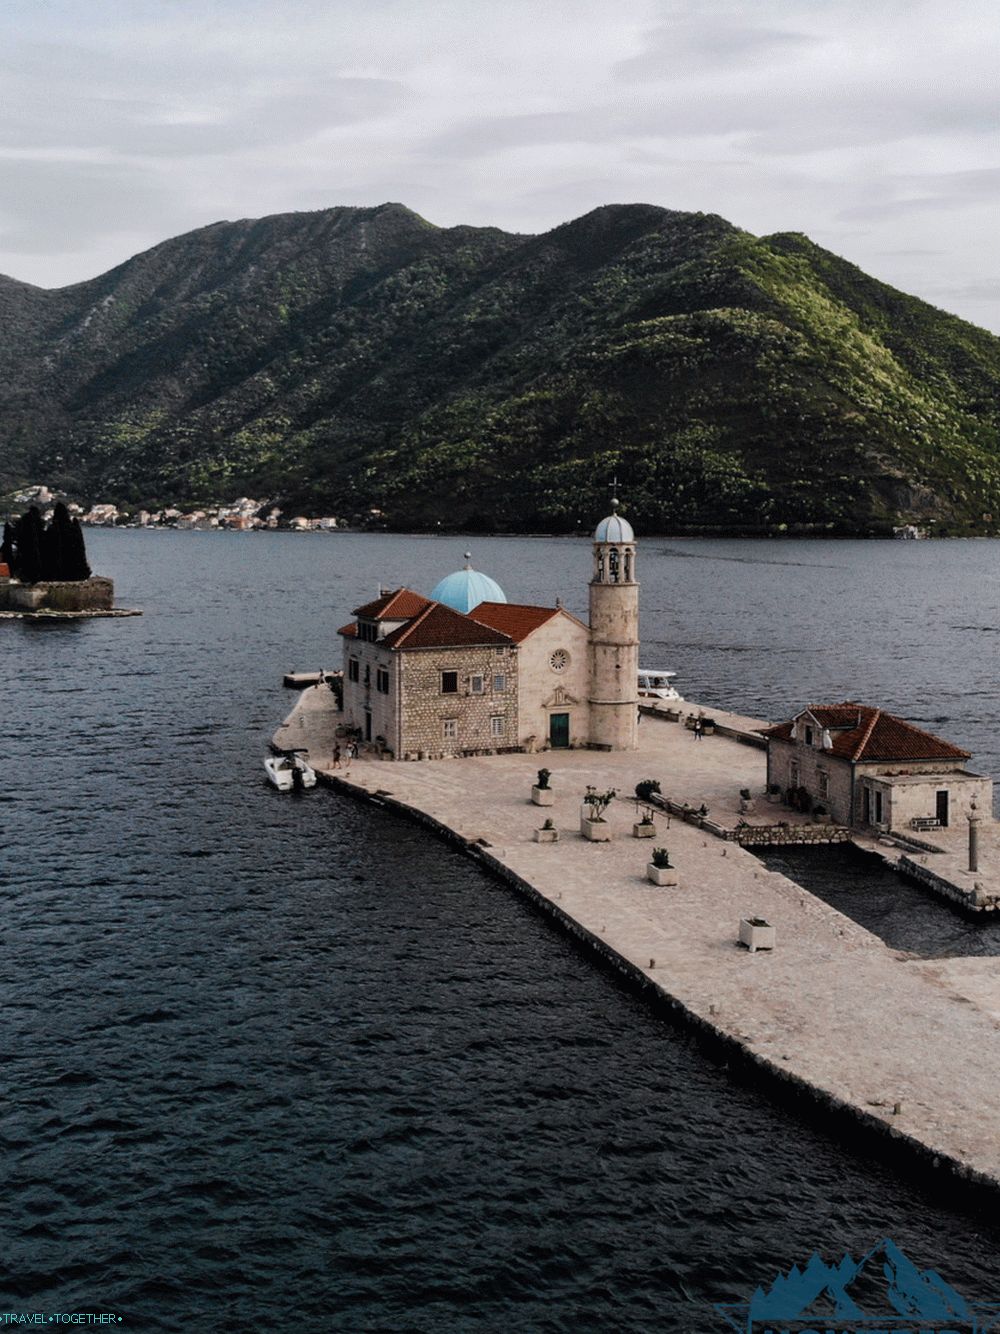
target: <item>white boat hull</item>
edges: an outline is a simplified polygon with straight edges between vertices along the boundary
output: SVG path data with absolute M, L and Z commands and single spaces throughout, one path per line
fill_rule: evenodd
M 315 787 L 317 782 L 316 772 L 298 756 L 276 756 L 265 758 L 264 765 L 268 779 L 279 791 L 293 791 L 298 787 L 303 789 Z

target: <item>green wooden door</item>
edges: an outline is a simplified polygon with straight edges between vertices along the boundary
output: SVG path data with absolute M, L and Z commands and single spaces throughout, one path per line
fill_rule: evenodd
M 570 736 L 570 718 L 568 713 L 552 713 L 550 717 L 549 744 L 553 748 L 565 748 L 569 746 Z

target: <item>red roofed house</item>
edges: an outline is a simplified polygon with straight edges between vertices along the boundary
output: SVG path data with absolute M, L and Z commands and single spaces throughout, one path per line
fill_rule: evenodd
M 768 746 L 768 780 L 796 803 L 825 806 L 836 822 L 890 832 L 946 827 L 966 817 L 974 800 L 979 811 L 992 811 L 992 782 L 964 768 L 970 753 L 885 711 L 848 701 L 840 704 L 810 706 L 789 721 L 766 731 Z
M 388 591 L 353 612 L 356 619 L 339 630 L 344 642 L 344 721 L 367 741 L 377 742 L 397 759 L 431 758 L 499 751 L 594 746 L 606 749 L 635 749 L 638 708 L 638 605 L 634 537 L 628 524 L 615 513 L 599 525 L 594 540 L 594 576 L 590 585 L 590 627 L 563 608 L 508 603 L 498 584 L 468 566 L 438 583 L 430 599 L 407 588 Z

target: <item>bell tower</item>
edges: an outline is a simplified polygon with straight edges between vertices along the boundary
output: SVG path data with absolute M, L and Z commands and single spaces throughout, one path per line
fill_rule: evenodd
M 612 499 L 612 514 L 598 524 L 593 541 L 594 567 L 589 589 L 591 668 L 590 681 L 590 740 L 594 745 L 613 750 L 637 750 L 639 640 L 635 537 L 631 525 L 618 515 L 619 500 Z

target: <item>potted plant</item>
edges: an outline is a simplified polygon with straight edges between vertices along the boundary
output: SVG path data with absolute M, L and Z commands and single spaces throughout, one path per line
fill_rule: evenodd
M 740 801 L 739 810 L 741 814 L 753 813 L 755 810 L 755 804 L 749 788 L 744 787 L 740 791 Z
M 633 836 L 637 838 L 650 838 L 656 836 L 656 827 L 651 810 L 647 807 L 643 811 L 640 819 L 633 824 Z
M 559 836 L 559 832 L 551 818 L 546 818 L 542 826 L 535 828 L 533 836 L 536 843 L 553 843 L 558 841 Z
M 756 917 L 740 919 L 739 930 L 739 942 L 747 947 L 751 954 L 759 949 L 773 949 L 775 945 L 775 927 L 762 918 Z
M 531 800 L 534 805 L 545 807 L 554 805 L 554 793 L 549 784 L 551 772 L 548 768 L 542 768 L 537 771 L 537 782 L 532 788 Z
M 781 800 L 781 790 L 779 785 L 775 783 L 768 783 L 766 789 L 766 798 L 769 803 L 774 804 L 779 804 Z
M 714 734 L 716 725 L 714 719 L 709 717 L 702 717 L 701 722 L 703 735 L 710 735 Z
M 826 807 L 821 804 L 817 804 L 813 809 L 812 815 L 815 822 L 822 824 L 826 824 L 830 822 L 830 816 Z
M 659 781 L 651 779 L 645 779 L 636 784 L 635 789 L 635 794 L 637 799 L 642 802 L 649 802 L 651 797 L 655 794 L 660 794 L 661 790 Z
M 679 882 L 678 872 L 671 864 L 667 848 L 660 847 L 653 850 L 651 859 L 647 866 L 647 878 L 650 882 L 659 886 L 677 886 Z
M 611 825 L 604 817 L 605 811 L 618 792 L 614 789 L 599 793 L 593 786 L 588 786 L 583 801 L 580 826 L 582 836 L 591 841 L 611 841 Z

